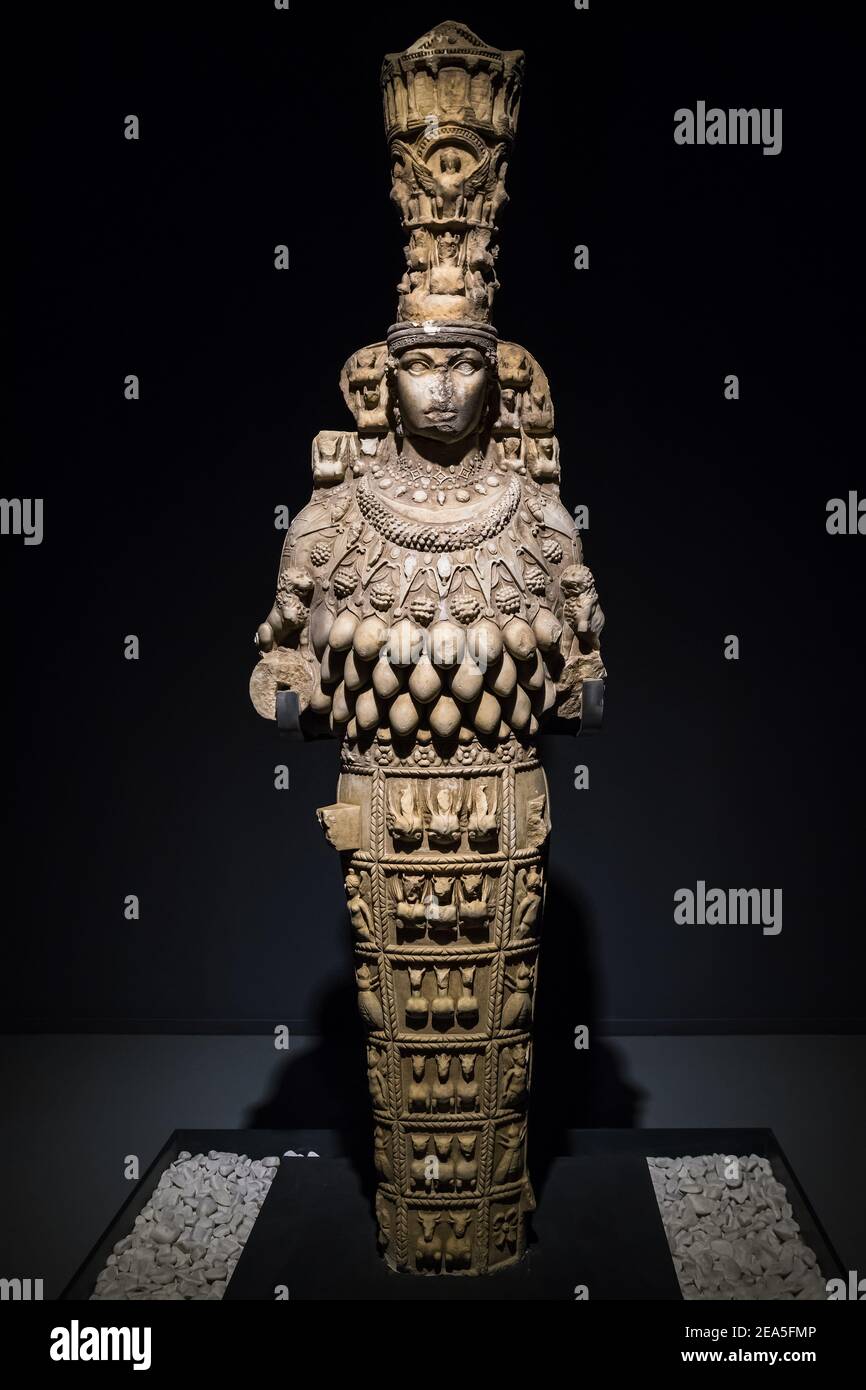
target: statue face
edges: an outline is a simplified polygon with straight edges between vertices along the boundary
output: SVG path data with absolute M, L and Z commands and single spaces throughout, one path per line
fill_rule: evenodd
M 396 377 L 398 400 L 404 432 L 409 436 L 417 435 L 442 442 L 456 442 L 477 431 L 480 425 L 487 394 L 487 367 L 482 353 L 470 346 L 432 346 L 409 349 L 398 358 Z

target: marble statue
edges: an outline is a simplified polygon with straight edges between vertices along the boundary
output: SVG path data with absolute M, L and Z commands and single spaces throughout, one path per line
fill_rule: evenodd
M 342 744 L 337 801 L 317 814 L 341 860 L 354 948 L 359 1009 L 368 1033 L 380 1249 L 392 1269 L 428 1275 L 482 1274 L 515 1264 L 526 1250 L 526 1217 L 535 1204 L 526 1164 L 527 1107 L 532 1065 L 532 1024 L 550 823 L 547 786 L 534 741 L 546 721 L 585 723 L 598 715 L 605 674 L 598 642 L 604 618 L 575 523 L 559 496 L 559 450 L 547 377 L 528 349 L 500 339 L 490 320 L 497 281 L 497 225 L 520 105 L 524 56 L 491 48 L 463 25 L 447 21 L 384 62 L 381 79 L 395 205 L 408 235 L 397 317 L 383 341 L 358 349 L 342 369 L 341 388 L 356 428 L 320 432 L 312 446 L 313 495 L 285 537 L 273 606 L 258 630 L 259 659 L 250 686 L 259 713 L 295 722 L 303 735 L 333 734 Z

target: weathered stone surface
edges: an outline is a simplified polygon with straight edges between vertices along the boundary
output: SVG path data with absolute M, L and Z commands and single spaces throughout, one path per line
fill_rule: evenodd
M 281 1160 L 274 1156 L 253 1163 L 245 1156 L 213 1151 L 207 1156 L 183 1151 L 161 1175 L 152 1199 L 135 1220 L 133 1230 L 115 1244 L 91 1296 L 91 1300 L 214 1300 L 222 1297 Z M 179 1190 L 190 1197 L 178 1209 Z M 177 1212 L 169 1221 L 164 1213 Z M 230 1225 L 235 1225 L 235 1235 L 230 1235 Z
M 262 658 L 253 669 L 250 680 L 250 698 L 256 710 L 263 718 L 276 720 L 276 697 L 278 689 L 292 689 L 298 693 L 301 713 L 309 706 L 315 684 L 315 677 L 313 665 L 297 651 L 281 646 L 263 653 Z
M 534 739 L 549 718 L 580 719 L 582 681 L 604 679 L 599 638 L 605 620 L 574 519 L 559 497 L 560 455 L 547 376 L 534 356 L 519 344 L 500 340 L 490 318 L 496 287 L 496 230 L 520 105 L 524 55 L 492 49 L 463 25 L 447 21 L 383 64 L 382 85 L 393 192 L 408 240 L 396 320 L 381 341 L 358 349 L 345 364 L 339 383 L 356 429 L 319 431 L 312 448 L 312 497 L 286 534 L 273 606 L 258 631 L 260 665 L 274 663 L 257 687 L 257 708 L 272 717 L 272 693 L 283 651 L 294 653 L 313 674 L 312 692 L 302 703 L 302 732 L 334 734 L 343 746 L 338 802 L 317 812 L 330 841 L 340 852 L 355 952 L 358 1005 L 367 1031 L 380 1249 L 392 1268 L 426 1274 L 478 1274 L 513 1264 L 525 1251 L 527 1214 L 535 1205 L 525 1159 L 533 1010 L 550 819 L 547 787 Z
M 827 1299 L 827 1291 L 813 1251 L 803 1243 L 783 1186 L 774 1178 L 769 1161 L 756 1155 L 738 1156 L 715 1154 L 692 1158 L 648 1158 L 647 1162 L 684 1299 L 693 1300 Z
M 348 803 L 337 803 L 317 810 L 317 815 L 329 844 L 339 851 L 356 850 L 361 844 L 361 811 L 359 806 Z

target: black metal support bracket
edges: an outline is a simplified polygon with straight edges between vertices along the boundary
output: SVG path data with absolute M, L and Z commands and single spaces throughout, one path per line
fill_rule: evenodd
M 296 740 L 303 738 L 300 726 L 300 710 L 297 692 L 292 690 L 278 690 L 276 694 L 276 720 L 279 733 L 285 737 Z
M 588 679 L 583 681 L 581 691 L 582 696 L 580 728 L 578 733 L 583 734 L 597 733 L 601 730 L 603 719 L 605 682 L 601 679 Z

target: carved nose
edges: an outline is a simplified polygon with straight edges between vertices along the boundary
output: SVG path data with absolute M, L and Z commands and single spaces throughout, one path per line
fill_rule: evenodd
M 433 392 L 434 401 L 445 406 L 450 405 L 453 397 L 453 384 L 447 369 L 443 369 L 441 374 L 437 376 Z

